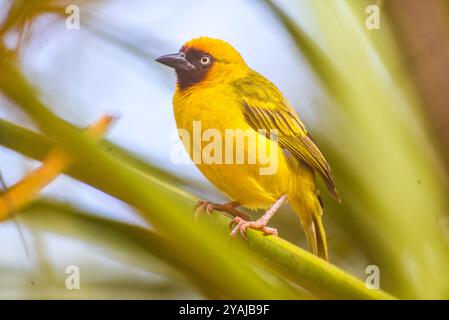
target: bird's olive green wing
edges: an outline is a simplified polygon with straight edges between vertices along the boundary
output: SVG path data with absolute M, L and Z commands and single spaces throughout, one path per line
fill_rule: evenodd
M 333 197 L 338 201 L 340 200 L 334 181 L 332 177 L 330 168 L 323 155 L 311 136 L 307 131 L 297 115 L 277 88 L 269 81 L 255 72 L 251 72 L 249 76 L 238 80 L 233 83 L 235 91 L 241 100 L 242 111 L 246 121 L 254 130 L 258 131 L 262 129 L 267 130 L 277 130 L 277 137 L 279 144 L 283 149 L 287 159 L 292 157 L 296 160 L 305 164 L 320 174 Z

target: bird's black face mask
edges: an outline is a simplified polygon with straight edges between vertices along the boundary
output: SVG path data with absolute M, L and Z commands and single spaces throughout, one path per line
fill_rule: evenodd
M 185 89 L 204 80 L 209 70 L 213 63 L 213 58 L 208 54 L 192 48 L 181 48 L 181 51 L 177 53 L 162 56 L 156 59 L 157 62 L 176 69 L 178 84 L 181 90 Z

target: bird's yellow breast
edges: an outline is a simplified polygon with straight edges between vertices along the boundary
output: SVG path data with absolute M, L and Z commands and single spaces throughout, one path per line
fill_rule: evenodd
M 276 141 L 267 139 L 251 128 L 245 120 L 242 112 L 240 99 L 230 86 L 225 84 L 206 87 L 196 87 L 182 91 L 178 89 L 174 96 L 174 113 L 178 129 L 183 129 L 190 133 L 190 139 L 188 145 L 183 141 L 190 156 L 200 170 L 215 186 L 235 200 L 250 208 L 267 208 L 278 198 L 289 191 L 294 180 L 292 180 L 292 173 Z M 210 144 L 215 133 L 219 133 L 222 139 L 221 150 L 223 163 L 207 163 L 202 158 L 200 162 L 194 160 L 194 148 L 204 151 Z M 230 130 L 239 130 L 247 135 L 248 141 L 255 138 L 258 142 L 255 149 L 248 143 L 244 143 L 244 163 L 237 163 L 236 154 L 243 150 L 237 147 L 239 143 L 232 137 L 233 144 L 225 138 L 230 136 Z M 276 167 L 272 174 L 261 174 L 261 168 L 268 168 L 268 164 L 259 158 L 259 153 L 262 145 L 270 159 L 276 159 L 276 165 L 271 163 L 272 168 Z M 210 132 L 208 139 L 198 141 L 198 135 L 195 141 L 194 137 L 200 125 L 202 134 Z M 226 163 L 225 155 L 233 154 L 233 163 Z M 249 163 L 251 159 L 256 159 L 255 163 Z M 204 155 L 210 155 L 207 151 Z

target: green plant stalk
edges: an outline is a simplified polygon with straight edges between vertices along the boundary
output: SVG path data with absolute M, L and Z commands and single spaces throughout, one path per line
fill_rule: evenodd
M 237 240 L 258 254 L 270 269 L 299 285 L 303 286 L 318 296 L 329 298 L 374 299 L 390 299 L 394 297 L 379 290 L 368 290 L 363 283 L 352 276 L 282 239 L 275 237 L 265 237 L 258 231 L 248 230 L 248 241 Z M 0 144 L 36 160 L 42 160 L 54 144 L 51 139 L 0 119 Z M 120 197 L 119 193 L 111 186 L 96 177 L 95 169 L 87 165 L 82 161 L 77 161 L 66 173 L 71 176 L 114 196 Z M 187 207 L 192 207 L 196 200 L 194 196 L 155 179 L 154 182 L 159 184 L 160 189 L 170 188 L 180 197 L 185 198 Z M 227 234 L 229 229 L 229 219 L 218 214 L 208 218 L 219 228 Z
M 259 253 L 260 257 L 265 265 L 270 269 L 322 298 L 329 299 L 394 299 L 394 297 L 381 290 L 374 290 L 368 289 L 364 283 L 334 265 L 327 262 L 321 259 L 307 251 L 279 237 L 265 236 L 260 232 L 250 229 L 247 233 L 248 240 L 237 240 L 246 243 L 249 248 Z M 229 218 L 218 214 L 209 217 L 222 232 L 229 232 Z

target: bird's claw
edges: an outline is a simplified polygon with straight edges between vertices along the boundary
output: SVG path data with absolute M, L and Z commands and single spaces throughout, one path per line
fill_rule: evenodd
M 246 240 L 247 238 L 246 234 L 247 228 L 251 228 L 253 229 L 260 230 L 266 235 L 278 235 L 277 229 L 271 227 L 267 227 L 265 223 L 258 221 L 247 221 L 245 220 L 240 217 L 236 217 L 230 222 L 230 227 L 232 230 L 230 234 L 231 238 L 235 238 L 237 235 L 237 233 L 240 233 L 242 237 Z
M 213 204 L 207 201 L 203 200 L 199 200 L 196 205 L 195 207 L 195 211 L 194 216 L 196 220 L 198 219 L 201 214 L 205 212 L 210 215 L 212 210 L 213 210 Z
M 248 216 L 244 213 L 240 211 L 239 211 L 235 208 L 239 205 L 233 202 L 224 204 L 217 204 L 203 200 L 199 200 L 196 205 L 195 208 L 195 219 L 197 219 L 204 211 L 208 214 L 211 214 L 213 210 L 222 211 L 222 212 L 226 212 L 234 216 L 239 216 L 243 218 L 248 219 Z

